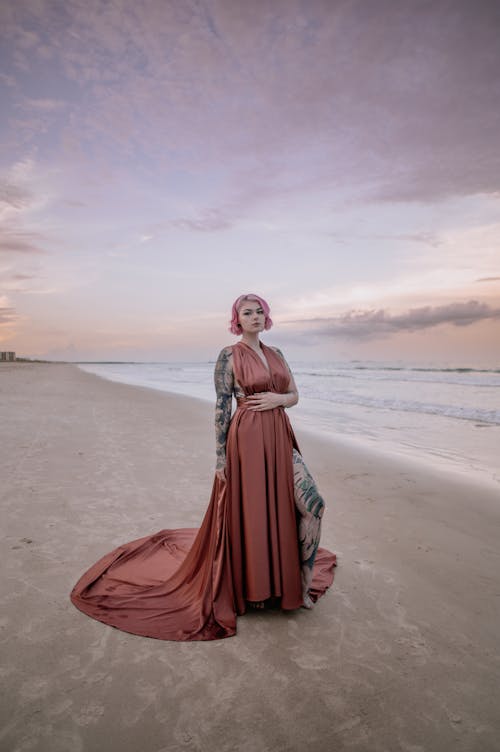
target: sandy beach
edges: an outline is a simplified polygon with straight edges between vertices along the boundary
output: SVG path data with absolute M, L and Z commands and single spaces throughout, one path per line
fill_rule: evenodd
M 67 364 L 1 363 L 0 384 L 3 571 L 1 596 L 2 686 L 0 749 L 4 752 L 286 752 L 294 750 L 376 752 L 492 752 L 500 749 L 500 492 L 404 461 L 384 457 L 296 430 L 300 448 L 327 504 L 321 545 L 337 553 L 339 561 L 333 586 L 312 611 L 251 613 L 239 618 L 237 636 L 213 642 L 181 643 L 154 640 L 124 633 L 86 617 L 71 604 L 68 593 L 81 574 L 96 560 L 119 544 L 168 527 L 198 527 L 206 509 L 213 480 L 214 436 L 212 408 L 203 401 L 107 381 Z

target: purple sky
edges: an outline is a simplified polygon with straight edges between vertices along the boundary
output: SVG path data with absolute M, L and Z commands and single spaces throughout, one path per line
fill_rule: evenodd
M 265 341 L 283 346 L 290 358 L 403 360 L 500 366 L 500 2 L 479 0 L 420 2 L 407 0 L 219 2 L 153 0 L 130 2 L 4 0 L 0 7 L 2 117 L 0 175 L 0 348 L 30 356 L 72 359 L 207 359 L 235 339 L 226 331 L 232 300 L 243 292 L 256 292 L 270 300 L 275 326 Z

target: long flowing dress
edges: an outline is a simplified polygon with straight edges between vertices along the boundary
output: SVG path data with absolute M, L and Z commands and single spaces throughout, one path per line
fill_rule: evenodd
M 236 617 L 245 613 L 248 601 L 266 601 L 272 598 L 284 611 L 302 607 L 305 585 L 313 602 L 332 584 L 336 555 L 318 546 L 320 523 L 324 505 L 302 459 L 293 430 L 283 407 L 262 411 L 249 411 L 246 396 L 263 391 L 286 393 L 290 376 L 285 361 L 274 349 L 260 343 L 269 368 L 251 347 L 240 341 L 232 349 L 237 405 L 229 426 L 226 445 L 226 482 L 215 476 L 209 504 L 200 528 L 165 529 L 119 546 L 96 562 L 78 581 L 71 592 L 71 600 L 76 607 L 93 618 L 127 632 L 158 639 L 183 641 L 210 640 L 233 636 L 236 632 Z

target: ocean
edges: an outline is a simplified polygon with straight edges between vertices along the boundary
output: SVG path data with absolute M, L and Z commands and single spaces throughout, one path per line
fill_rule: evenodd
M 500 489 L 500 369 L 482 369 L 459 366 L 444 367 L 358 361 L 319 363 L 289 361 L 300 395 L 299 403 L 287 412 L 295 428 L 388 454 L 397 455 L 456 475 L 467 476 Z M 214 363 L 167 362 L 161 363 L 79 363 L 79 368 L 111 380 L 185 395 L 215 402 L 213 375 Z

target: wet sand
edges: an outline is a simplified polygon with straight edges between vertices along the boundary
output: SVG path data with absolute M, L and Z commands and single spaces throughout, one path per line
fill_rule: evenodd
M 321 543 L 339 556 L 334 585 L 313 611 L 252 613 L 238 619 L 238 636 L 214 642 L 182 643 L 153 640 L 124 633 L 87 618 L 69 602 L 70 589 L 86 568 L 118 544 L 167 527 L 198 527 L 208 503 L 213 477 L 214 447 L 213 409 L 203 401 L 105 381 L 70 364 L 0 364 L 1 462 L 0 466 L 3 551 L 0 625 L 2 690 L 0 744 L 1 752 L 171 752 L 286 752 L 295 750 L 377 752 L 488 752 L 500 749 L 500 493 L 439 472 L 296 431 L 302 453 L 327 503 Z

